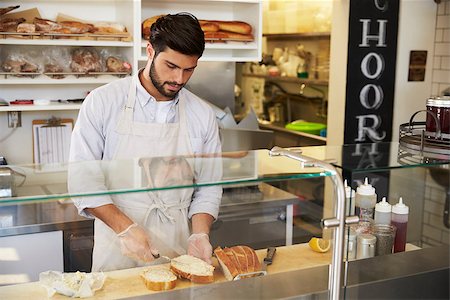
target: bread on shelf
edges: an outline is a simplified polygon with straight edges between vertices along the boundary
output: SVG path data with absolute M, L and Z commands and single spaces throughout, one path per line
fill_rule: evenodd
M 237 275 L 249 273 L 256 272 L 261 270 L 261 265 L 258 257 L 254 249 L 243 245 L 227 248 L 226 246 L 223 250 L 221 247 L 217 247 L 214 251 L 214 253 L 220 265 L 226 279 L 230 281 L 234 279 Z
M 214 281 L 214 267 L 202 260 L 193 256 L 187 255 L 182 255 L 172 259 L 170 266 L 171 271 L 175 273 L 179 277 L 187 279 L 195 283 L 210 283 Z
M 145 270 L 141 275 L 141 276 L 147 288 L 154 291 L 161 291 L 168 290 L 172 289 L 176 287 L 177 278 L 168 268 L 164 267 L 155 267 Z

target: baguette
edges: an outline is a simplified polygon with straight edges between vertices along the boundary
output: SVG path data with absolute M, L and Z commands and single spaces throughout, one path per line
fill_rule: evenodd
M 214 281 L 214 267 L 210 265 L 204 261 L 198 258 L 188 255 L 182 255 L 172 259 L 170 266 L 171 271 L 179 277 L 187 279 L 194 283 L 210 283 Z
M 213 22 L 206 21 L 202 20 L 203 21 L 199 21 L 201 26 L 201 29 L 205 32 L 215 32 L 219 31 L 219 25 Z
M 154 291 L 160 291 L 169 290 L 175 288 L 177 280 L 177 278 L 169 269 L 162 267 L 155 267 L 144 271 L 141 276 L 147 288 Z
M 210 20 L 200 20 L 200 24 L 205 23 L 212 23 L 217 25 L 220 31 L 224 31 L 237 33 L 244 34 L 251 34 L 252 32 L 252 26 L 249 24 L 245 22 L 239 21 L 230 21 Z

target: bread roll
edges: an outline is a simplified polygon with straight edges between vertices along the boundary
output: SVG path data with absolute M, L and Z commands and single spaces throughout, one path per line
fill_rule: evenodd
M 236 246 L 229 248 L 223 248 L 219 247 L 214 250 L 215 255 L 218 260 L 222 270 L 227 280 L 232 281 L 237 275 L 242 274 L 256 272 L 261 270 L 261 265 L 258 257 L 255 251 L 251 248 L 247 246 Z
M 175 273 L 178 276 L 182 278 L 188 279 L 192 282 L 197 283 L 210 283 L 214 281 L 214 267 L 210 265 L 204 261 L 198 258 L 188 255 L 182 255 L 172 259 L 170 266 L 171 271 Z
M 141 276 L 147 288 L 154 291 L 158 291 L 169 290 L 175 288 L 177 280 L 177 278 L 169 269 L 162 267 L 154 267 L 144 271 Z

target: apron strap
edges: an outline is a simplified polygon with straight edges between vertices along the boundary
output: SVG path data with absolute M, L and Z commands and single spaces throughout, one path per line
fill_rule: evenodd
M 186 199 L 186 200 L 178 204 L 170 205 L 165 205 L 162 203 L 155 203 L 155 202 L 150 205 L 146 211 L 146 212 L 143 223 L 144 227 L 146 225 L 149 217 L 153 210 L 156 210 L 156 214 L 160 222 L 165 223 L 169 222 L 174 225 L 175 221 L 175 220 L 168 212 L 169 209 L 175 209 L 182 210 L 182 211 L 186 209 L 190 206 L 190 199 Z

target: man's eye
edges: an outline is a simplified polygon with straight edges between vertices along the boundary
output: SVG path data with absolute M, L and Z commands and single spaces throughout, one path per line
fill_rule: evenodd
M 167 66 L 171 69 L 175 69 L 177 67 L 173 65 L 169 65 Z

